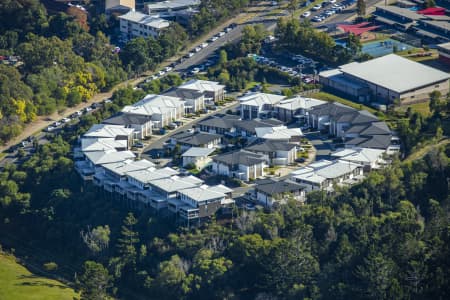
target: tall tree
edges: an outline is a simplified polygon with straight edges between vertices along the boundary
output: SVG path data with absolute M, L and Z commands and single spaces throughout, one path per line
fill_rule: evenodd
M 120 239 L 119 237 L 118 241 L 117 246 L 122 261 L 125 265 L 130 264 L 134 265 L 136 262 L 137 253 L 136 246 L 139 241 L 138 233 L 134 231 L 134 227 L 137 223 L 137 221 L 133 214 L 130 211 L 126 217 L 123 222 Z
M 83 274 L 77 279 L 78 285 L 81 291 L 81 300 L 103 300 L 108 299 L 107 291 L 111 286 L 111 279 L 109 275 L 108 271 L 102 264 L 91 261 L 85 261 L 83 268 Z

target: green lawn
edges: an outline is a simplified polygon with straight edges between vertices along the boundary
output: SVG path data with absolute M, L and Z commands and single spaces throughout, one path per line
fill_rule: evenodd
M 73 289 L 58 281 L 38 276 L 33 274 L 24 267 L 15 261 L 14 257 L 0 254 L 0 300 L 14 300 L 18 299 L 23 300 L 68 300 L 77 299 L 78 296 Z
M 335 95 L 324 92 L 320 92 L 312 94 L 311 94 L 310 98 L 315 98 L 321 100 L 338 102 L 343 104 L 354 108 L 359 110 L 363 109 L 368 111 L 372 113 L 374 113 L 378 112 L 377 110 L 359 103 L 354 102 L 337 96 Z
M 427 117 L 430 115 L 429 102 L 420 102 L 422 103 L 417 103 L 409 105 L 399 106 L 396 110 L 400 112 L 406 112 L 407 108 L 410 106 L 413 112 L 417 112 L 422 115 L 422 116 Z

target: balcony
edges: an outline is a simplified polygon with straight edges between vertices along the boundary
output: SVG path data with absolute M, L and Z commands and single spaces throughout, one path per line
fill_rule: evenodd
M 199 209 L 188 206 L 183 206 L 179 208 L 179 213 L 180 217 L 184 219 L 189 220 L 195 219 L 199 217 Z

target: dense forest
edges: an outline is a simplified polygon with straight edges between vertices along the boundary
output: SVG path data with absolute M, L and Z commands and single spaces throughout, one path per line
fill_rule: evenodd
M 97 92 L 109 90 L 118 83 L 146 71 L 155 69 L 161 62 L 177 53 L 188 41 L 188 35 L 185 29 L 175 22 L 157 39 L 151 37 L 133 39 L 122 46 L 120 53 L 116 52 L 116 45 L 111 44 L 108 36 L 118 37 L 117 22 L 114 18 L 108 19 L 104 14 L 97 12 L 95 2 L 87 5 L 88 13 L 71 6 L 64 12 L 50 14 L 39 0 L 6 0 L 0 2 L 0 55 L 2 59 L 0 66 L 0 144 L 20 134 L 24 125 L 34 120 L 37 116 L 50 114 L 78 104 L 89 99 Z M 222 1 L 204 1 L 202 6 L 212 8 L 206 12 L 202 7 L 202 15 L 211 14 L 207 23 L 205 18 L 193 19 L 189 27 L 190 38 L 196 38 L 198 34 L 204 33 L 219 22 L 229 17 L 248 1 L 232 1 L 222 6 Z
M 198 228 L 178 228 L 171 217 L 156 216 L 150 211 L 130 211 L 116 199 L 87 184 L 81 183 L 72 166 L 71 145 L 79 134 L 115 110 L 113 103 L 92 115 L 84 116 L 79 124 L 65 130 L 48 144 L 42 146 L 19 167 L 8 165 L 0 175 L 0 236 L 4 249 L 15 248 L 16 255 L 44 265 L 58 266 L 51 271 L 74 281 L 85 299 L 103 299 L 108 294 L 123 299 L 442 299 L 450 297 L 450 260 L 449 191 L 448 187 L 450 146 L 436 148 L 422 158 L 403 162 L 395 160 L 390 167 L 371 173 L 363 182 L 348 189 L 342 189 L 331 195 L 319 192 L 309 194 L 305 205 L 292 201 L 273 211 L 236 211 L 233 220 L 214 220 Z M 129 88 L 117 91 L 115 97 L 126 102 L 139 97 L 141 92 Z M 440 120 L 441 110 L 426 119 L 418 134 L 426 136 L 425 128 Z M 408 121 L 415 124 L 418 115 L 411 114 Z

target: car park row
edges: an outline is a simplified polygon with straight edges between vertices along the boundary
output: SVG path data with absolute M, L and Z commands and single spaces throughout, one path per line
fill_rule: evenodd
M 357 0 L 345 0 L 339 3 L 335 0 L 328 0 L 321 3 L 314 5 L 311 10 L 315 12 L 322 12 L 310 18 L 313 22 L 321 22 L 337 13 L 341 12 L 346 8 L 355 4 Z M 312 11 L 306 11 L 300 16 L 303 18 L 308 18 L 312 15 Z M 328 5 L 329 9 L 325 9 Z

